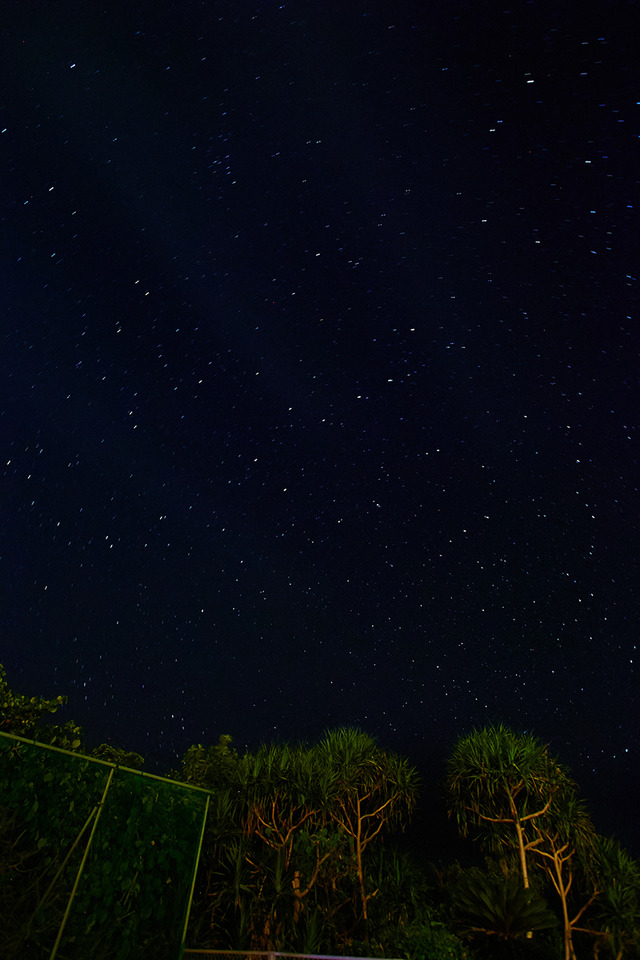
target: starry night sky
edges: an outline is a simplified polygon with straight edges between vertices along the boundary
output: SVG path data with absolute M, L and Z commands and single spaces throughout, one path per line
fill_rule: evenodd
M 632 36 L 639 14 L 636 3 L 341 0 L 226 0 L 108 3 L 8 3 L 0 60 L 1 268 L 2 615 L 0 653 L 11 686 L 20 693 L 69 694 L 67 712 L 95 743 L 110 737 L 164 771 L 191 745 L 231 733 L 239 750 L 272 739 L 316 739 L 328 727 L 354 723 L 418 764 L 428 793 L 456 739 L 474 726 L 499 720 L 542 737 L 572 770 L 600 828 L 640 850 L 634 793 L 640 786 L 638 687 L 638 389 L 639 79 Z

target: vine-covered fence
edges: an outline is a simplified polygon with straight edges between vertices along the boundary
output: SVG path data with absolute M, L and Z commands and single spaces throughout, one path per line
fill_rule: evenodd
M 44 960 L 129 960 L 176 960 L 183 956 L 192 895 L 209 804 L 209 794 L 206 790 L 0 732 L 0 954 L 5 960 L 27 956 Z

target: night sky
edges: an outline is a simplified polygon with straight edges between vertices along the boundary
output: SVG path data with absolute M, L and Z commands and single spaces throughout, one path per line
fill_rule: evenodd
M 539 735 L 571 767 L 597 823 L 640 853 L 636 792 L 640 789 L 638 603 L 640 525 L 638 512 L 640 101 L 636 3 L 341 0 L 246 0 L 20 3 L 5 5 L 0 64 L 1 262 L 0 312 L 1 598 L 0 660 L 18 692 L 69 695 L 67 712 L 96 744 L 107 738 L 141 754 L 162 773 L 195 742 L 213 743 L 229 732 L 239 750 L 273 739 L 314 741 L 327 727 L 356 724 L 417 764 L 429 791 L 457 737 L 496 720 Z

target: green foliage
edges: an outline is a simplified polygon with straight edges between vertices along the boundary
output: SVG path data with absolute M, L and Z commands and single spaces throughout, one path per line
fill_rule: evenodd
M 529 887 L 529 858 L 534 855 L 540 861 L 560 898 L 564 921 L 564 935 L 568 960 L 571 955 L 571 924 L 568 911 L 567 896 L 572 884 L 572 860 L 576 851 L 572 831 L 580 826 L 580 834 L 586 837 L 587 831 L 576 798 L 575 786 L 568 773 L 548 752 L 547 746 L 529 734 L 519 734 L 501 724 L 474 731 L 459 741 L 449 761 L 447 783 L 450 800 L 450 814 L 454 815 L 462 836 L 473 830 L 485 849 L 517 852 L 523 886 Z
M 33 729 L 31 735 L 39 742 L 48 744 L 65 750 L 74 751 L 80 751 L 83 747 L 83 732 L 73 721 L 69 720 L 62 724 L 54 724 L 44 723 Z
M 447 767 L 447 785 L 450 801 L 450 814 L 455 817 L 461 834 L 466 836 L 472 828 L 483 838 L 495 838 L 501 834 L 500 824 L 511 824 L 533 818 L 551 802 L 558 791 L 572 785 L 567 772 L 556 759 L 549 755 L 547 746 L 529 733 L 520 734 L 500 724 L 474 731 L 458 741 Z
M 103 744 L 88 752 L 84 746 L 84 736 L 81 728 L 69 719 L 61 724 L 54 724 L 49 721 L 50 716 L 67 703 L 67 696 L 61 696 L 49 699 L 42 697 L 30 697 L 13 693 L 7 683 L 5 670 L 0 663 L 0 730 L 73 752 L 81 750 L 96 758 L 134 769 L 141 769 L 145 762 L 140 755 L 109 744 Z
M 589 928 L 595 931 L 602 956 L 616 958 L 640 956 L 640 866 L 614 839 L 599 837 L 596 844 L 594 863 L 594 878 L 597 891 L 591 911 L 587 915 Z
M 44 749 L 2 738 L 0 742 L 0 794 L 5 827 L 4 840 L 13 852 L 13 857 L 4 862 L 0 890 L 0 915 L 8 919 L 0 927 L 0 955 L 4 957 L 19 956 L 26 947 L 55 935 L 70 888 L 70 873 L 79 866 L 79 847 L 77 841 L 106 782 L 108 771 L 79 758 L 50 753 Z M 60 865 L 66 862 L 66 867 L 59 876 Z
M 412 923 L 399 939 L 397 949 L 393 950 L 394 955 L 404 957 L 408 960 L 465 960 L 468 954 L 458 936 L 447 927 L 441 920 L 424 920 Z
M 0 663 L 0 728 L 5 732 L 32 738 L 34 729 L 41 719 L 48 714 L 53 714 L 66 703 L 67 698 L 63 696 L 48 699 L 34 696 L 30 697 L 13 693 L 8 686 L 4 667 Z
M 112 781 L 102 808 L 100 804 L 112 768 L 83 757 L 49 751 L 45 748 L 0 737 L 0 849 L 7 853 L 0 870 L 0 912 L 9 919 L 0 926 L 0 955 L 4 958 L 23 957 L 29 949 L 50 952 L 93 825 L 96 829 L 61 943 L 65 958 L 166 958 L 176 955 L 197 838 L 202 817 L 204 795 L 179 786 L 121 771 Z
M 383 751 L 363 732 L 346 728 L 328 733 L 320 744 L 311 747 L 285 744 L 265 744 L 254 754 L 236 755 L 226 737 L 216 748 L 192 747 L 183 760 L 183 775 L 193 782 L 204 783 L 215 789 L 194 910 L 193 929 L 201 946 L 224 947 L 233 942 L 238 948 L 299 950 L 314 944 L 314 951 L 352 948 L 357 935 L 367 939 L 367 903 L 375 894 L 375 877 L 369 877 L 369 854 L 391 826 L 400 827 L 414 808 L 417 790 L 416 773 L 406 760 Z
M 463 834 L 472 834 L 504 859 L 484 870 L 443 869 L 428 878 L 407 855 L 389 845 L 391 833 L 400 834 L 418 803 L 417 773 L 406 759 L 382 750 L 371 736 L 352 727 L 328 731 L 318 745 L 265 744 L 254 754 L 238 755 L 228 734 L 212 746 L 195 745 L 186 752 L 180 772 L 185 787 L 130 772 L 144 765 L 140 755 L 104 743 L 90 757 L 47 750 L 34 744 L 0 737 L 0 957 L 49 956 L 92 829 L 94 834 L 61 945 L 60 956 L 100 960 L 175 957 L 205 797 L 185 785 L 197 785 L 210 791 L 209 813 L 188 936 L 189 946 L 401 957 L 411 960 L 463 960 L 576 957 L 589 953 L 617 960 L 640 956 L 640 866 L 615 842 L 598 837 L 568 773 L 538 740 L 500 725 L 473 732 L 458 742 L 446 771 L 451 813 Z M 0 728 L 72 752 L 82 749 L 82 731 L 72 723 L 46 723 L 66 700 L 13 695 L 0 665 Z M 544 900 L 559 894 L 564 940 Z M 100 800 L 115 767 L 103 806 Z M 542 868 L 529 875 L 528 861 Z
M 174 955 L 179 942 L 180 928 L 203 804 L 202 795 L 179 790 L 171 784 L 121 774 L 112 782 L 98 831 L 91 847 L 89 860 L 79 887 L 68 931 L 69 938 L 74 944 L 74 956 L 100 958 L 156 957 Z
M 510 873 L 503 877 L 489 875 L 476 869 L 460 875 L 453 893 L 453 902 L 461 929 L 470 939 L 513 940 L 525 938 L 528 932 L 545 930 L 557 927 L 557 921 L 544 900 L 537 891 L 523 886 L 518 874 Z
M 449 763 L 447 780 L 451 810 L 463 834 L 473 831 L 486 847 L 517 852 L 524 885 L 528 885 L 527 859 L 533 859 L 544 872 L 549 892 L 558 898 L 563 930 L 562 944 L 565 960 L 576 960 L 575 938 L 586 936 L 596 951 L 617 958 L 637 953 L 640 942 L 639 869 L 623 851 L 598 836 L 569 774 L 536 738 L 498 726 L 474 732 L 459 741 Z M 494 908 L 505 906 L 495 896 L 495 890 L 491 895 Z
M 59 696 L 54 698 L 32 697 L 13 693 L 8 686 L 4 668 L 0 663 L 0 731 L 21 736 L 71 751 L 79 750 L 82 746 L 83 736 L 81 729 L 70 720 L 62 724 L 52 724 L 48 718 L 66 704 L 67 696 Z
M 236 751 L 232 746 L 232 737 L 228 735 L 221 735 L 217 744 L 211 747 L 205 747 L 200 744 L 189 747 L 182 761 L 181 779 L 199 786 L 214 790 L 227 790 L 239 786 L 239 759 Z
M 370 944 L 379 955 L 389 957 L 405 957 L 417 960 L 457 960 L 465 956 L 464 946 L 447 921 L 444 911 L 438 906 L 425 874 L 407 853 L 393 848 L 381 848 L 376 851 L 375 861 L 369 862 L 370 882 L 375 885 L 375 894 L 370 901 L 369 922 Z
M 318 748 L 318 764 L 323 773 L 323 783 L 327 792 L 327 810 L 329 818 L 351 845 L 351 867 L 358 880 L 357 891 L 360 913 L 366 939 L 368 939 L 368 902 L 371 896 L 366 884 L 364 857 L 369 845 L 385 831 L 392 827 L 399 827 L 409 820 L 417 801 L 418 789 L 418 774 L 405 758 L 382 751 L 370 736 L 355 728 L 341 728 L 328 732 Z
M 418 776 L 416 770 L 405 758 L 382 750 L 371 736 L 356 728 L 344 727 L 328 732 L 318 746 L 317 751 L 319 769 L 324 772 L 325 786 L 334 796 L 354 798 L 365 793 L 375 801 L 382 799 L 391 809 L 385 813 L 384 822 L 389 825 L 401 823 L 414 809 L 418 794 Z
M 139 770 L 143 768 L 144 764 L 144 759 L 139 753 L 127 751 L 109 744 L 102 744 L 91 751 L 90 755 L 95 758 L 111 763 L 131 769 Z

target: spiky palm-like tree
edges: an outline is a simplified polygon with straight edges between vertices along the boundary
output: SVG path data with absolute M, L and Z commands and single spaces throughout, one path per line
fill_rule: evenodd
M 459 740 L 448 763 L 447 778 L 450 811 L 463 837 L 475 831 L 489 848 L 515 847 L 518 853 L 523 884 L 526 889 L 529 885 L 527 853 L 541 841 L 533 834 L 532 825 L 546 816 L 552 805 L 564 792 L 572 790 L 574 786 L 566 770 L 548 752 L 547 746 L 529 733 L 520 734 L 500 724 L 476 730 Z
M 547 816 L 537 819 L 532 825 L 536 840 L 531 845 L 534 857 L 545 872 L 560 899 L 563 922 L 564 960 L 575 960 L 575 951 L 573 941 L 573 931 L 594 898 L 589 896 L 572 917 L 569 902 L 569 896 L 574 884 L 575 870 L 577 864 L 583 865 L 593 856 L 596 834 L 590 818 L 583 804 L 572 791 L 565 790 L 552 806 Z
M 327 842 L 323 827 L 326 819 L 325 806 L 327 798 L 326 784 L 315 750 L 297 746 L 275 744 L 261 747 L 255 756 L 246 756 L 244 766 L 244 780 L 247 785 L 248 807 L 245 827 L 247 834 L 255 836 L 270 850 L 281 856 L 284 869 L 291 872 L 291 890 L 293 898 L 293 923 L 297 926 L 302 910 L 302 905 L 316 884 L 323 866 L 333 852 L 331 844 Z
M 361 912 L 366 928 L 368 917 L 368 901 L 371 895 L 366 889 L 363 855 L 374 839 L 389 826 L 401 824 L 410 817 L 417 800 L 418 790 L 418 775 L 407 759 L 381 750 L 373 738 L 356 728 L 341 728 L 327 733 L 317 749 L 320 764 L 323 769 L 328 792 L 327 813 L 342 833 L 352 841 L 354 868 L 357 877 Z
M 584 928 L 575 926 L 576 930 L 596 936 L 594 954 L 620 960 L 624 957 L 637 957 L 640 953 L 640 864 L 635 860 L 613 839 L 599 836 L 596 840 L 593 862 L 593 878 L 595 890 L 587 905 L 593 905 L 588 914 Z

